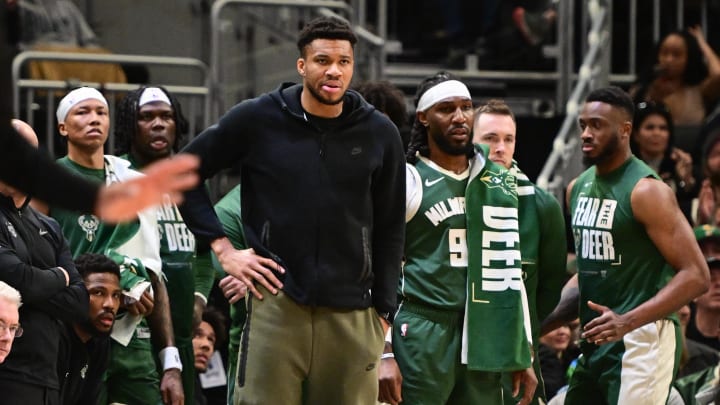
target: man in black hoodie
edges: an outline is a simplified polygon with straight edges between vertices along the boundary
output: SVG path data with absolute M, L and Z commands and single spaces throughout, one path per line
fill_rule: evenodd
M 30 197 L 5 184 L 0 182 L 0 280 L 17 289 L 23 297 L 23 305 L 20 309 L 20 321 L 24 330 L 23 337 L 15 341 L 12 352 L 0 367 L 0 392 L 2 396 L 2 403 L 17 404 L 23 403 L 49 405 L 60 403 L 58 378 L 56 371 L 59 343 L 58 336 L 63 326 L 58 320 L 72 322 L 79 321 L 88 315 L 88 295 L 82 280 L 75 267 L 66 241 L 57 222 L 37 212 L 29 206 Z M 31 132 L 23 134 L 29 142 L 37 146 L 37 138 Z
M 297 69 L 303 84 L 284 83 L 277 90 L 236 105 L 183 150 L 201 157 L 200 177 L 204 179 L 239 162 L 241 169 L 243 226 L 249 249 L 240 251 L 233 248 L 215 214 L 203 186 L 186 193 L 181 212 L 201 246 L 209 244 L 225 270 L 248 285 L 248 315 L 241 344 L 234 403 L 300 404 L 303 397 L 306 403 L 374 403 L 377 397 L 377 367 L 383 347 L 383 337 L 396 306 L 396 295 L 404 235 L 404 207 L 405 177 L 402 146 L 396 126 L 349 88 L 353 73 L 355 35 L 345 21 L 324 17 L 312 21 L 299 33 Z

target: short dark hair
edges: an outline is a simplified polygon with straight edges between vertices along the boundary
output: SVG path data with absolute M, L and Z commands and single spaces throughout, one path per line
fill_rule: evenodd
M 215 342 L 215 349 L 217 349 L 223 345 L 227 337 L 225 323 L 226 325 L 226 319 L 224 315 L 218 310 L 212 306 L 208 306 L 203 312 L 202 317 L 202 321 L 206 322 L 212 327 L 216 337 Z
M 492 114 L 510 116 L 515 123 L 516 120 L 514 114 L 509 106 L 503 100 L 497 99 L 489 99 L 486 104 L 482 105 L 476 109 L 474 117 L 474 124 L 477 122 L 481 114 Z
M 625 111 L 627 114 L 630 121 L 633 119 L 635 112 L 634 104 L 632 99 L 627 92 L 616 86 L 607 86 L 609 87 L 604 87 L 593 90 L 589 93 L 585 100 L 586 103 L 593 102 L 602 102 Z
M 308 44 L 317 39 L 341 40 L 345 40 L 349 41 L 352 47 L 357 43 L 357 37 L 348 23 L 338 18 L 332 17 L 320 17 L 311 21 L 303 28 L 299 34 L 297 42 L 297 47 L 301 56 L 305 57 L 305 49 Z
M 120 280 L 120 266 L 108 257 L 102 254 L 90 253 L 83 253 L 74 260 L 76 268 L 82 277 L 84 278 L 93 273 L 110 273 L 116 275 Z

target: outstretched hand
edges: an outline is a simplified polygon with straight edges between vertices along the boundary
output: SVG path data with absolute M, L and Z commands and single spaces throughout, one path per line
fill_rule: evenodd
M 584 331 L 581 336 L 589 342 L 601 345 L 612 342 L 622 340 L 624 335 L 631 331 L 629 324 L 623 315 L 618 315 L 609 308 L 595 303 L 588 300 L 588 307 L 601 315 L 588 322 L 584 327 Z
M 198 178 L 196 171 L 200 160 L 195 156 L 187 154 L 182 154 L 171 158 L 161 160 L 150 165 L 143 171 L 146 175 L 127 181 L 113 184 L 101 189 L 97 202 L 96 211 L 102 220 L 109 222 L 120 222 L 132 220 L 136 217 L 138 212 L 149 206 L 161 203 L 164 196 L 169 195 L 174 203 L 179 203 L 182 196 L 181 192 L 190 188 L 197 184 Z

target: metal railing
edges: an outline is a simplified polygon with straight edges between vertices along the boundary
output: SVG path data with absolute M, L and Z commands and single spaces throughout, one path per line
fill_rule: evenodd
M 564 188 L 572 178 L 579 174 L 582 168 L 578 151 L 577 120 L 579 109 L 582 101 L 591 90 L 607 84 L 609 77 L 609 56 L 610 46 L 609 42 L 612 25 L 611 17 L 612 13 L 610 0 L 589 0 L 587 10 L 591 23 L 591 27 L 587 37 L 589 49 L 582 62 L 578 75 L 578 80 L 566 104 L 566 115 L 559 132 L 554 141 L 552 150 L 537 180 L 538 186 L 554 194 L 559 201 L 563 201 Z
M 201 61 L 193 58 L 114 54 L 98 54 L 39 51 L 26 51 L 17 55 L 12 62 L 13 104 L 14 116 L 24 120 L 34 127 L 34 111 L 41 109 L 45 109 L 45 145 L 50 151 L 54 150 L 56 91 L 66 91 L 79 86 L 87 86 L 101 89 L 105 94 L 108 101 L 112 128 L 112 120 L 115 109 L 116 96 L 138 88 L 139 84 L 111 82 L 86 82 L 70 78 L 66 80 L 52 80 L 23 78 L 23 70 L 30 61 L 47 61 L 160 66 L 195 70 L 199 75 L 198 85 L 168 85 L 155 81 L 154 85 L 162 85 L 181 99 L 188 99 L 182 105 L 193 135 L 192 130 L 210 125 L 210 112 L 209 71 L 207 65 Z M 111 129 L 107 144 L 111 153 L 114 146 L 113 132 Z M 45 97 L 42 108 L 36 100 Z M 44 91 L 44 97 L 38 93 Z
M 234 26 L 237 22 L 223 17 L 225 10 L 230 6 L 240 6 L 249 11 L 250 6 L 280 8 L 279 14 L 289 14 L 288 10 L 294 10 L 298 12 L 311 12 L 319 15 L 334 16 L 348 21 L 352 26 L 362 46 L 356 47 L 357 70 L 355 75 L 367 79 L 379 79 L 385 70 L 385 42 L 384 38 L 385 28 L 380 29 L 377 35 L 366 29 L 364 24 L 354 24 L 354 16 L 360 9 L 354 10 L 350 3 L 343 1 L 311 0 L 219 0 L 213 3 L 211 14 L 211 52 L 210 59 L 212 86 L 211 90 L 212 96 L 211 110 L 212 116 L 216 118 L 228 108 L 246 96 L 255 96 L 258 92 L 258 83 L 274 78 L 281 80 L 295 77 L 295 64 L 288 64 L 283 74 L 269 74 L 268 67 L 259 67 L 258 57 L 273 57 L 266 52 L 274 53 L 286 51 L 294 47 L 296 31 L 284 32 L 278 27 L 273 27 L 272 33 L 288 48 L 269 47 L 268 50 L 251 49 L 255 44 L 248 44 L 247 49 L 239 51 L 235 48 L 221 50 L 221 37 L 223 32 L 235 32 L 228 24 Z M 240 81 L 252 87 L 244 94 L 239 96 L 234 92 L 235 88 L 242 87 L 242 83 L 232 83 L 225 72 L 236 66 L 240 66 L 247 71 Z M 263 21 L 261 15 L 250 22 L 258 27 L 267 25 L 269 21 Z M 384 13 L 380 13 L 378 22 L 386 25 Z M 380 0 L 379 6 L 386 4 L 386 0 Z

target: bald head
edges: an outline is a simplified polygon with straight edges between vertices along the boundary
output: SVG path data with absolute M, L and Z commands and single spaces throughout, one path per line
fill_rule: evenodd
M 16 119 L 12 119 L 11 122 L 13 127 L 25 140 L 36 148 L 38 147 L 39 143 L 37 136 L 34 130 L 30 125 L 23 121 Z

